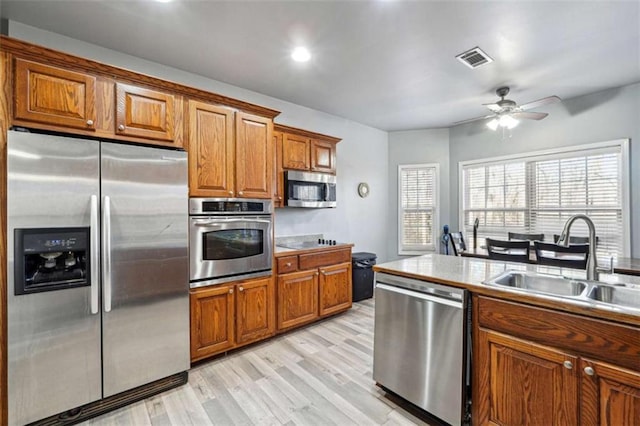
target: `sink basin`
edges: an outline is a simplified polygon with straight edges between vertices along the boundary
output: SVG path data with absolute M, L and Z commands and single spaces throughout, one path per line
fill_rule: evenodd
M 588 294 L 587 297 L 593 300 L 600 302 L 624 306 L 637 309 L 640 309 L 640 289 L 623 286 L 615 286 L 595 285 Z
M 499 276 L 486 282 L 486 284 L 514 288 L 525 290 L 532 292 L 556 295 L 559 296 L 578 296 L 582 294 L 587 287 L 587 283 L 558 276 L 553 276 L 528 272 L 508 271 Z

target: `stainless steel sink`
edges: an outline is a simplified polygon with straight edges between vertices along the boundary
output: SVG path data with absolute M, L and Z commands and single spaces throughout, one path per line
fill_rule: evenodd
M 596 281 L 573 279 L 558 275 L 544 274 L 528 271 L 517 271 L 507 270 L 499 275 L 482 283 L 484 284 L 518 292 L 542 295 L 558 300 L 562 300 L 604 308 L 631 312 L 640 315 L 640 285 L 624 283 L 609 284 Z
M 632 308 L 640 309 L 640 289 L 623 286 L 595 285 L 586 296 L 590 299 L 601 302 L 616 305 L 620 305 Z
M 489 285 L 493 285 L 516 288 L 533 292 L 563 296 L 578 296 L 582 294 L 587 287 L 587 283 L 581 281 L 568 279 L 560 276 L 547 275 L 524 272 L 508 271 L 485 283 Z

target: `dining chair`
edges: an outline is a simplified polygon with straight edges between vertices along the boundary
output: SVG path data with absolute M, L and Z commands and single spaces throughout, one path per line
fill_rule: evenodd
M 460 256 L 462 252 L 466 251 L 466 245 L 463 234 L 462 232 L 455 232 L 450 234 L 450 242 L 455 256 Z
M 486 245 L 489 259 L 501 260 L 525 263 L 530 263 L 530 250 L 531 246 L 529 241 L 509 241 L 486 238 Z
M 534 234 L 518 233 L 508 232 L 508 240 L 518 240 L 539 241 L 543 241 L 544 239 L 544 234 Z
M 579 269 L 586 269 L 589 252 L 589 244 L 572 244 L 566 246 L 550 243 L 539 242 L 535 241 L 534 246 L 536 260 L 539 265 L 543 265 L 563 267 Z
M 569 239 L 569 243 L 572 244 L 589 244 L 589 237 L 574 236 L 570 236 Z M 553 235 L 554 243 L 557 243 L 560 237 L 560 235 L 555 234 Z M 597 246 L 599 242 L 599 238 L 597 235 L 596 237 L 596 246 Z

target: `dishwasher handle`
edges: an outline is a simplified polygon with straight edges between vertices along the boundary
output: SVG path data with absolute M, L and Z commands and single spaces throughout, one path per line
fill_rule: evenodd
M 398 287 L 388 285 L 380 283 L 376 283 L 376 288 L 387 291 L 412 297 L 419 299 L 436 303 L 460 309 L 465 308 L 463 303 L 441 297 L 436 296 L 429 294 L 413 291 Z

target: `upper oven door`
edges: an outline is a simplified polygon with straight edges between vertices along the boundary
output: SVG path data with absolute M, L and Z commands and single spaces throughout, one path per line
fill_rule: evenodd
M 226 216 L 190 217 L 190 280 L 199 280 L 226 277 L 260 271 L 270 270 L 272 265 L 272 218 L 268 215 L 263 216 L 235 217 Z

